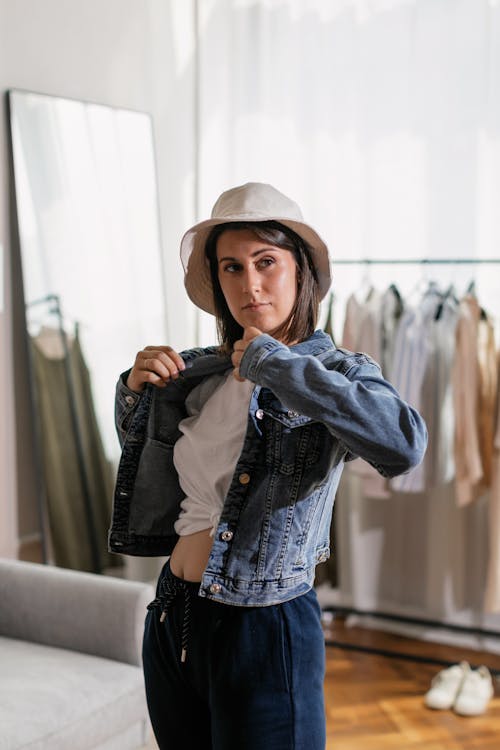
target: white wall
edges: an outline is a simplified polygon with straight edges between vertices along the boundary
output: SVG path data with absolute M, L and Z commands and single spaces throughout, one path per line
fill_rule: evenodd
M 3 246 L 4 305 L 0 305 L 0 537 L 0 555 L 16 557 L 19 537 L 26 537 L 37 529 L 34 476 L 30 451 L 28 392 L 21 323 L 20 284 L 18 261 L 11 259 L 12 229 L 8 163 L 8 137 L 5 92 L 12 87 L 145 111 L 153 116 L 158 172 L 160 218 L 166 269 L 167 309 L 175 314 L 175 326 L 168 321 L 170 345 L 187 346 L 193 342 L 194 310 L 185 300 L 178 251 L 180 234 L 194 219 L 195 150 L 194 145 L 194 3 L 189 0 L 26 0 L 0 0 L 0 90 L 3 95 L 4 116 L 0 119 L 0 242 Z

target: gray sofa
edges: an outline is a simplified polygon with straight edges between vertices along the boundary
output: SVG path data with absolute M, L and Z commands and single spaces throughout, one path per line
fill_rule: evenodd
M 0 559 L 0 750 L 130 750 L 142 747 L 149 737 L 149 725 L 145 700 L 140 651 L 146 605 L 155 596 L 151 585 L 30 563 Z

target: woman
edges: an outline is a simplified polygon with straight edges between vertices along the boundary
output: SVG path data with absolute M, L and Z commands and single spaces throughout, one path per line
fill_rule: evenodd
M 215 204 L 211 218 L 188 230 L 180 244 L 187 292 L 194 304 L 216 316 L 221 346 L 178 353 L 168 346 L 148 346 L 137 355 L 133 368 L 122 375 L 117 388 L 117 427 L 124 448 L 116 488 L 110 544 L 112 551 L 143 555 L 171 555 L 158 580 L 157 597 L 147 613 L 143 653 L 147 700 L 159 748 L 234 750 L 324 750 L 325 724 L 323 697 L 324 641 L 313 583 L 315 566 L 329 556 L 329 528 L 334 496 L 345 460 L 360 455 L 388 477 L 407 471 L 422 459 L 427 433 L 421 418 L 382 377 L 379 368 L 368 356 L 337 349 L 328 335 L 315 330 L 319 303 L 331 284 L 328 251 L 318 234 L 303 221 L 299 207 L 268 184 L 250 183 L 224 192 Z

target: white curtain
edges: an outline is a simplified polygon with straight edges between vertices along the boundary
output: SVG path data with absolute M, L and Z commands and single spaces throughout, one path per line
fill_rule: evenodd
M 268 181 L 299 202 L 306 217 L 328 242 L 334 264 L 336 258 L 499 257 L 500 235 L 500 12 L 498 0 L 198 0 L 197 89 L 198 128 L 197 199 L 200 219 L 206 217 L 220 191 L 249 180 Z M 455 508 L 451 486 L 427 496 L 394 496 L 386 501 L 364 498 L 352 477 L 339 495 L 341 594 L 345 604 L 491 627 L 500 631 L 500 617 L 484 618 L 480 611 L 487 554 L 486 500 L 460 512 Z M 459 269 L 451 266 L 439 272 L 437 281 L 454 282 L 460 290 L 473 273 L 482 303 L 499 316 L 498 275 L 496 267 Z M 343 301 L 362 281 L 362 269 L 333 265 L 337 332 L 341 328 Z M 403 292 L 415 285 L 415 268 L 381 267 L 372 271 L 375 286 L 396 282 Z M 199 329 L 200 344 L 213 340 L 213 322 L 202 314 Z
M 198 3 L 197 87 L 198 115 L 197 171 L 197 203 L 200 218 L 207 215 L 220 191 L 247 180 L 269 181 L 299 202 L 305 215 L 328 241 L 333 258 L 362 257 L 488 257 L 497 255 L 500 244 L 500 214 L 496 209 L 500 195 L 500 27 L 499 0 L 442 0 L 438 2 L 399 0 L 204 0 Z M 362 269 L 336 267 L 335 288 L 340 316 L 343 298 L 359 284 Z M 496 303 L 495 278 L 488 270 L 476 269 L 483 301 Z M 440 278 L 461 283 L 471 271 L 457 268 L 440 272 Z M 201 317 L 201 341 L 211 340 L 214 334 L 210 319 Z M 415 268 L 394 278 L 403 288 L 414 281 Z M 387 278 L 386 268 L 374 271 L 374 282 Z

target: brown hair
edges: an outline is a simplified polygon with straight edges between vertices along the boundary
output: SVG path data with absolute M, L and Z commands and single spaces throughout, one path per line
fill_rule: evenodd
M 242 338 L 243 330 L 229 311 L 218 277 L 218 264 L 216 251 L 218 238 L 227 230 L 249 230 L 262 240 L 272 245 L 288 250 L 293 253 L 297 266 L 298 289 L 294 305 L 288 317 L 273 334 L 285 343 L 301 341 L 307 338 L 314 332 L 317 323 L 320 297 L 317 275 L 307 243 L 296 233 L 286 226 L 276 221 L 264 221 L 262 222 L 231 222 L 214 226 L 206 240 L 205 253 L 209 261 L 219 342 L 224 351 L 231 352 L 235 341 Z

